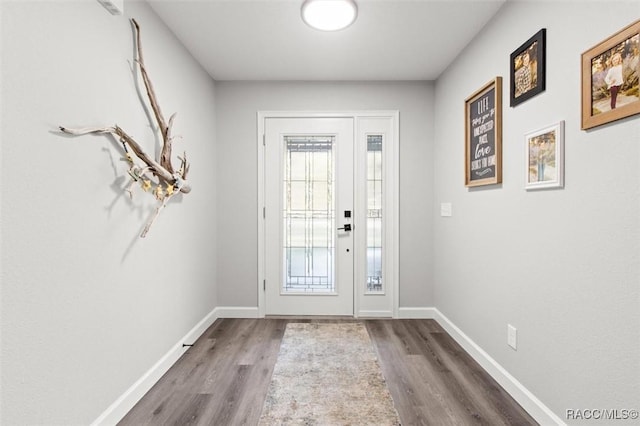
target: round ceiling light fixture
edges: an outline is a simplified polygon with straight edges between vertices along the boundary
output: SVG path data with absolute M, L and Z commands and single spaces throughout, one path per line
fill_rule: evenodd
M 354 0 L 305 0 L 302 6 L 301 13 L 303 21 L 308 25 L 313 28 L 324 31 L 337 31 L 345 28 L 352 24 L 355 20 L 357 15 L 357 7 Z

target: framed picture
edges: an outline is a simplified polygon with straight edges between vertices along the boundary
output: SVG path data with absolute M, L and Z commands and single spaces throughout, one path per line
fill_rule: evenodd
M 502 179 L 502 77 L 496 77 L 465 100 L 465 186 L 471 187 L 501 183 Z
M 582 115 L 581 128 L 585 130 L 640 113 L 640 96 L 639 89 L 640 67 L 640 19 L 603 41 L 582 54 Z
M 525 135 L 525 168 L 526 172 L 525 181 L 525 189 L 529 190 L 553 188 L 562 188 L 564 185 L 564 121 L 559 122 L 536 131 L 531 132 Z
M 543 28 L 534 35 L 511 54 L 510 59 L 510 106 L 513 107 L 529 99 L 545 90 L 545 85 L 546 29 Z

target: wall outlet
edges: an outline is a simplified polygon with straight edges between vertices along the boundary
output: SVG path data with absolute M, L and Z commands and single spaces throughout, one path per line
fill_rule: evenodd
M 515 350 L 517 350 L 517 329 L 509 323 L 507 326 L 507 342 L 509 346 Z

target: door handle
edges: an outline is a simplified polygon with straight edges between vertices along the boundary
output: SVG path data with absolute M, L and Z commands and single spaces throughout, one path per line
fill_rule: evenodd
M 342 230 L 347 231 L 347 232 L 352 231 L 352 225 L 350 224 L 344 224 L 344 226 L 340 228 L 338 228 L 338 230 Z

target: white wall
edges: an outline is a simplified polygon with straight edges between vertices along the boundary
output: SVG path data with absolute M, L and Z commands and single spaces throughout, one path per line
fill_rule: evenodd
M 437 81 L 435 122 L 434 287 L 435 306 L 564 420 L 567 409 L 638 409 L 640 390 L 640 206 L 640 120 L 638 116 L 588 131 L 580 131 L 580 54 L 640 16 L 639 2 L 519 2 L 509 2 Z M 503 185 L 471 190 L 464 188 L 464 99 L 497 75 L 504 77 Z M 524 134 L 561 120 L 566 120 L 566 182 L 563 190 L 528 192 L 524 191 Z M 547 91 L 514 108 L 509 107 L 509 54 L 540 29 L 547 28 Z M 513 351 L 506 344 L 507 322 L 518 328 L 518 351 Z M 439 217 L 440 202 L 453 202 L 453 218 Z
M 295 111 L 400 110 L 400 307 L 419 307 L 432 306 L 431 274 L 432 204 L 432 175 L 433 97 L 433 84 L 425 82 L 216 82 L 218 160 L 217 164 L 218 180 L 223 183 L 218 187 L 218 251 L 219 255 L 218 276 L 218 298 L 220 306 L 257 307 L 257 164 L 256 111 Z
M 216 203 L 214 83 L 144 3 L 126 2 L 126 16 L 112 17 L 97 1 L 2 2 L 2 127 L 2 218 L 2 305 L 2 388 L 1 423 L 6 425 L 61 424 L 90 424 L 216 305 Z M 186 150 L 190 156 L 193 191 L 164 209 L 145 240 L 137 237 L 156 203 L 138 190 L 131 201 L 123 194 L 127 166 L 120 159 L 119 145 L 107 136 L 63 137 L 55 131 L 57 126 L 120 125 L 154 154 L 154 138 L 132 75 L 133 39 L 128 17 L 135 17 L 141 24 L 146 63 L 165 116 L 178 112 L 174 127 L 176 153 Z

